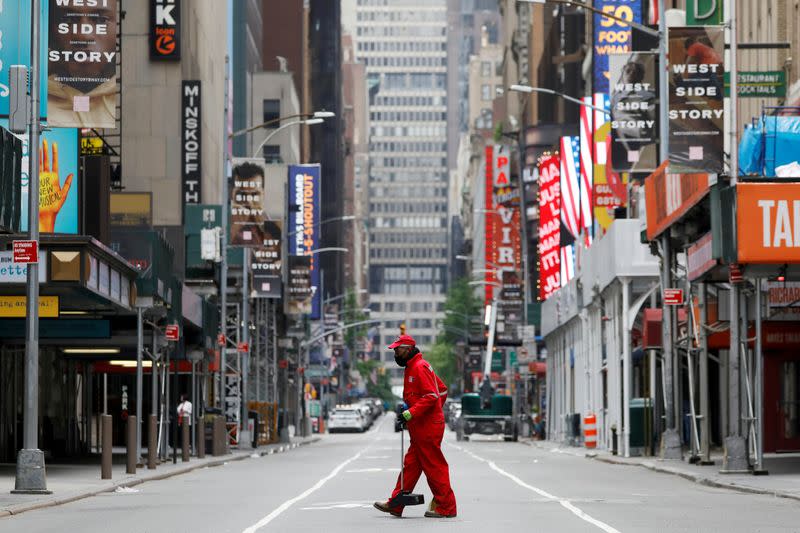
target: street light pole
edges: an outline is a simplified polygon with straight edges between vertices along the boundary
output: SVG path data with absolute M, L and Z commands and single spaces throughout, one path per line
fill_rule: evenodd
M 220 331 L 225 340 L 220 347 L 219 388 L 218 401 L 223 417 L 225 417 L 225 377 L 227 362 L 227 296 L 228 266 L 227 247 L 228 239 L 229 195 L 228 164 L 230 156 L 229 149 L 229 142 L 233 136 L 225 135 L 224 139 L 221 181 L 221 197 L 220 201 L 222 208 L 222 216 L 220 241 L 221 249 L 220 274 Z M 230 58 L 226 54 L 225 63 L 225 78 L 223 116 L 223 124 L 227 126 L 227 119 L 229 111 L 228 102 L 228 91 L 230 71 Z
M 252 158 L 256 158 L 263 146 L 267 144 L 271 139 L 281 131 L 295 125 L 314 125 L 324 123 L 324 118 L 312 118 L 310 119 L 298 120 L 284 124 L 277 128 L 266 137 L 253 152 Z
M 27 264 L 26 333 L 24 406 L 23 417 L 23 448 L 18 452 L 14 493 L 33 494 L 51 493 L 47 489 L 44 454 L 38 449 L 39 339 L 39 280 L 38 263 Z M 40 86 L 41 82 L 40 49 L 41 7 L 39 2 L 31 1 L 31 101 L 29 128 L 29 152 L 28 223 L 29 239 L 39 244 L 39 167 L 40 155 L 39 150 L 41 126 L 39 121 L 40 111 Z

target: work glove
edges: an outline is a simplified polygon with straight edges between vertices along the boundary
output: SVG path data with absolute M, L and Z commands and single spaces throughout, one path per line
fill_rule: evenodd
M 405 421 L 410 421 L 412 417 L 412 415 L 410 411 L 409 410 L 405 410 L 404 412 L 403 410 L 402 416 Z

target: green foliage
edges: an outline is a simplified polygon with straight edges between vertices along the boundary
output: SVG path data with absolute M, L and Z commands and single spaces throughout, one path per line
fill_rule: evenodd
M 391 385 L 388 374 L 385 371 L 380 361 L 374 360 L 367 360 L 363 361 L 356 361 L 355 364 L 357 370 L 366 383 L 367 395 L 377 397 L 386 402 L 393 404 L 397 399 L 391 391 Z M 376 382 L 372 380 L 374 374 Z
M 347 292 L 347 296 L 345 297 L 343 318 L 344 324 L 350 324 L 367 320 L 367 315 L 362 311 L 358 301 L 357 295 L 354 289 L 350 288 Z M 357 340 L 366 335 L 368 328 L 366 325 L 362 325 L 344 330 L 344 338 L 346 346 L 349 348 L 351 354 L 355 354 Z
M 468 279 L 462 278 L 454 282 L 449 289 L 444 306 L 445 316 L 440 323 L 440 330 L 434 345 L 425 355 L 439 376 L 449 387 L 459 381 L 456 344 L 467 340 L 469 324 L 469 317 L 478 316 L 482 313 L 481 301 L 474 295 L 473 289 L 468 283 Z
M 493 136 L 493 139 L 495 143 L 499 143 L 502 139 L 503 135 L 503 131 L 504 127 L 502 122 L 500 122 L 496 124 Z

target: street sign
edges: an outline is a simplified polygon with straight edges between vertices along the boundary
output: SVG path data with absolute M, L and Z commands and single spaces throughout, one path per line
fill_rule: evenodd
M 664 305 L 673 306 L 678 306 L 683 305 L 684 299 L 684 294 L 682 289 L 668 288 L 664 290 L 663 299 Z
M 762 98 L 766 97 L 775 98 L 784 98 L 786 95 L 786 73 L 782 70 L 778 71 L 739 71 L 738 76 L 738 91 L 739 97 L 750 98 Z M 724 80 L 725 96 L 730 97 L 730 73 L 724 73 Z
M 34 240 L 13 240 L 13 262 L 19 264 L 38 264 L 38 242 Z
M 217 335 L 217 342 L 218 346 L 224 347 L 226 344 L 226 338 L 225 334 L 221 333 Z
M 178 341 L 180 336 L 179 330 L 179 326 L 176 324 L 171 324 L 166 326 L 165 331 L 165 336 L 167 341 Z
M 744 280 L 742 271 L 740 265 L 736 264 L 731 264 L 729 267 L 729 283 L 735 284 L 742 283 Z
M 284 359 L 278 361 L 278 367 L 282 369 L 287 369 L 289 365 L 289 364 L 288 360 Z
M 248 343 L 241 342 L 237 344 L 237 351 L 241 353 L 248 353 L 249 351 L 249 343 Z

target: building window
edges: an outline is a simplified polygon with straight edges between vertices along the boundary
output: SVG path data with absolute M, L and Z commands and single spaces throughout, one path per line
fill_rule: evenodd
M 492 63 L 489 61 L 483 61 L 481 64 L 481 76 L 484 77 L 490 77 L 492 74 Z
M 488 101 L 492 100 L 491 89 L 491 85 L 487 84 L 483 84 L 481 87 L 481 99 L 484 101 Z
M 274 99 L 264 99 L 263 102 L 263 122 L 276 121 L 280 116 L 280 100 Z M 280 125 L 276 122 L 270 126 L 276 128 Z
M 279 145 L 265 145 L 263 148 L 263 155 L 264 159 L 267 164 L 274 164 L 282 162 Z

